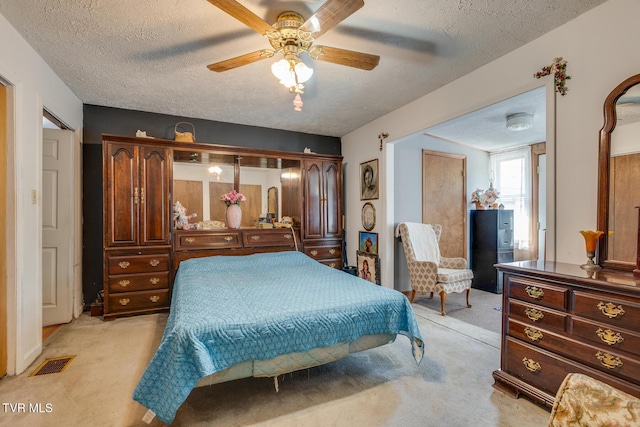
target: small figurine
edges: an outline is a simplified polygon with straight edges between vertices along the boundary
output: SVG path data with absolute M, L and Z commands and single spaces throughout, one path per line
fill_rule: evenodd
M 178 201 L 176 201 L 173 208 L 175 229 L 190 230 L 198 230 L 198 224 L 189 224 L 189 220 L 196 218 L 197 214 L 186 215 L 186 208 Z

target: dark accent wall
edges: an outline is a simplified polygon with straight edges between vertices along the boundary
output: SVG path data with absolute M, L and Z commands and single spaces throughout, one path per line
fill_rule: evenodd
M 195 125 L 195 136 L 197 142 L 280 150 L 296 152 L 303 152 L 304 148 L 320 154 L 341 155 L 340 138 L 213 121 L 91 105 L 85 105 L 83 109 L 83 271 L 83 293 L 85 306 L 91 304 L 103 287 L 103 258 L 102 149 L 102 134 L 135 136 L 137 130 L 146 131 L 148 136 L 166 139 L 173 139 L 175 124 L 181 121 L 187 121 Z M 190 130 L 186 126 L 183 131 Z

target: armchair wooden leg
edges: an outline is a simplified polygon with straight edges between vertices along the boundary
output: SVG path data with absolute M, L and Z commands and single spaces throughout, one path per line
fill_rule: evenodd
M 447 295 L 445 291 L 442 291 L 438 294 L 440 294 L 441 310 L 441 315 L 444 316 L 446 315 L 445 310 L 445 303 Z
M 410 298 L 410 303 L 413 303 L 415 296 L 416 293 L 415 290 L 412 290 Z
M 471 288 L 468 288 L 466 291 L 466 299 L 467 307 L 470 308 L 473 306 L 469 303 L 469 300 Z
M 430 294 L 429 299 L 433 299 L 434 295 L 434 292 L 430 292 Z

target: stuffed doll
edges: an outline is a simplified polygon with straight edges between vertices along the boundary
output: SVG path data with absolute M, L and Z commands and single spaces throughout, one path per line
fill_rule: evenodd
M 198 229 L 197 224 L 189 224 L 189 220 L 196 218 L 197 214 L 186 215 L 186 209 L 179 201 L 175 201 L 173 209 L 175 229 L 190 230 L 194 230 Z

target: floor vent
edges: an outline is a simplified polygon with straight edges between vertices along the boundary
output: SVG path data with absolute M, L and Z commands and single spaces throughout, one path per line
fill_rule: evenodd
M 47 374 L 60 373 L 65 370 L 69 363 L 73 360 L 75 356 L 66 356 L 64 357 L 54 358 L 45 360 L 30 376 L 46 375 Z

